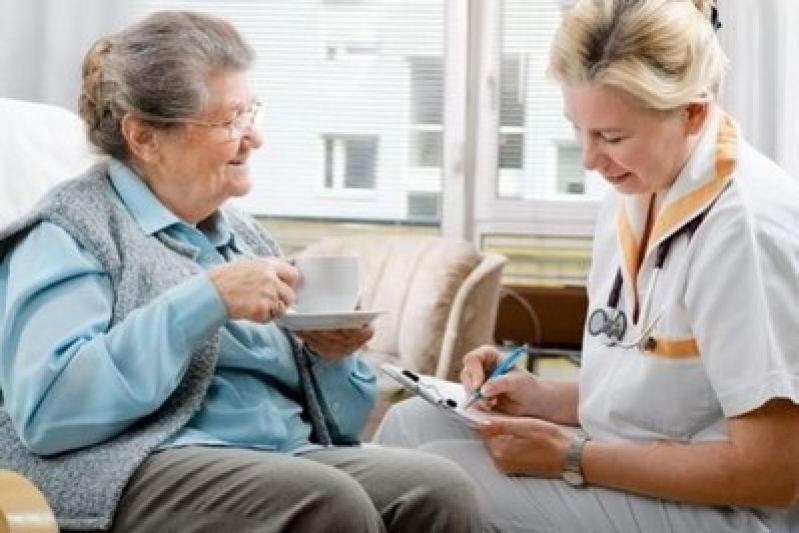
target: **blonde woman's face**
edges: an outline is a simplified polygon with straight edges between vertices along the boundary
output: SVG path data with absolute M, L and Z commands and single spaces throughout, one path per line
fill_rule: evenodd
M 565 104 L 565 114 L 573 126 L 576 138 L 581 148 L 585 169 L 596 171 L 619 192 L 627 194 L 638 194 L 662 191 L 668 189 L 674 181 L 689 155 L 696 129 L 685 110 L 677 110 L 667 113 L 645 109 L 624 93 L 614 88 L 601 85 L 564 85 L 562 90 Z

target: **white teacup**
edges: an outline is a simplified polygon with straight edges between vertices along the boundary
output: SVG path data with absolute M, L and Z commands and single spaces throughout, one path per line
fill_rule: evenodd
M 359 268 L 359 258 L 355 256 L 302 256 L 295 258 L 294 263 L 300 273 L 299 283 L 295 291 L 296 298 L 292 307 L 295 312 L 303 314 L 310 314 L 348 312 L 355 310 L 359 294 L 360 275 Z

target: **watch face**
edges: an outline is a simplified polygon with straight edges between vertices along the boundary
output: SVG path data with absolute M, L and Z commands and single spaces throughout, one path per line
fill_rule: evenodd
M 576 487 L 580 487 L 584 485 L 584 480 L 581 474 L 577 472 L 571 471 L 563 471 L 563 479 L 570 485 Z

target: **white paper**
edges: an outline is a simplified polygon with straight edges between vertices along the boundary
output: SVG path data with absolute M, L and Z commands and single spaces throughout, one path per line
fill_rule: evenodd
M 390 364 L 383 364 L 381 368 L 385 372 L 408 390 L 450 415 L 474 427 L 483 420 L 493 417 L 507 415 L 482 411 L 472 407 L 465 410 L 460 407 L 465 404 L 466 395 L 463 386 L 459 383 L 444 380 L 427 375 L 418 374 Z

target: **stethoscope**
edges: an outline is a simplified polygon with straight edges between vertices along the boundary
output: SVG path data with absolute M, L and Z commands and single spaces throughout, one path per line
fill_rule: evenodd
M 597 308 L 590 314 L 587 325 L 588 332 L 591 336 L 598 337 L 603 344 L 627 349 L 638 348 L 642 350 L 652 349 L 656 341 L 650 335 L 655 326 L 665 311 L 665 305 L 649 320 L 645 322 L 638 336 L 632 340 L 623 341 L 628 325 L 627 315 L 618 307 L 623 283 L 622 267 L 618 267 L 616 274 L 605 308 Z M 701 223 L 712 204 L 711 204 L 664 240 L 658 245 L 653 276 L 650 281 L 645 301 L 641 311 L 642 321 L 646 319 L 657 282 L 673 243 L 680 235 L 687 234 L 689 241 Z

